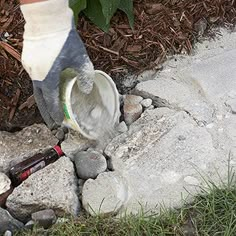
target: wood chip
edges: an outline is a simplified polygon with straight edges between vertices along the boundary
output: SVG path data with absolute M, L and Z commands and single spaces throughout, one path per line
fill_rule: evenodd
M 0 47 L 1 47 L 10 54 L 16 59 L 20 62 L 21 62 L 21 57 L 19 52 L 10 45 L 8 43 L 1 41 L 0 42 Z
M 141 45 L 129 45 L 126 50 L 129 52 L 137 52 L 141 51 L 142 47 Z
M 20 89 L 17 89 L 16 93 L 12 100 L 12 104 L 13 108 L 12 106 L 9 116 L 9 120 L 8 118 L 9 122 L 14 118 L 12 117 L 14 117 L 17 106 L 19 99 L 21 91 Z
M 23 110 L 24 108 L 28 108 L 28 109 L 32 107 L 35 103 L 35 100 L 33 95 L 31 95 L 24 103 L 19 106 L 19 110 Z

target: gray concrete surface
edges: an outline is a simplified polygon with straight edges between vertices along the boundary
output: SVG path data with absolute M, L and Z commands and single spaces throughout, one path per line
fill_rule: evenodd
M 56 162 L 35 173 L 25 180 L 21 185 L 14 189 L 13 193 L 8 197 L 6 205 L 10 213 L 20 220 L 25 222 L 30 219 L 31 213 L 45 209 L 53 209 L 58 216 L 63 216 L 66 214 L 70 214 L 75 216 L 78 214 L 80 206 L 77 194 L 77 182 L 74 167 L 72 163 L 69 158 L 64 156 L 62 157 Z
M 43 151 L 57 144 L 58 140 L 52 135 L 50 131 L 45 125 L 41 124 L 35 124 L 22 130 L 22 131 L 14 133 L 10 133 L 2 131 L 0 131 L 0 171 L 7 172 L 11 165 L 13 165 L 41 151 Z
M 131 125 L 128 132 L 117 137 L 109 144 L 105 151 L 106 155 L 111 157 L 113 167 L 115 171 L 119 171 L 128 183 L 128 199 L 123 207 L 134 213 L 140 210 L 140 204 L 147 210 L 158 210 L 161 204 L 168 206 L 179 206 L 182 202 L 182 198 L 191 199 L 192 194 L 199 192 L 199 186 L 204 185 L 203 177 L 218 184 L 227 179 L 229 159 L 231 167 L 235 168 L 236 132 L 235 102 L 236 94 L 236 32 L 230 34 L 222 29 L 222 36 L 214 41 L 206 41 L 196 46 L 193 56 L 176 56 L 165 63 L 163 70 L 151 76 L 147 71 L 143 76 L 143 82 L 138 84 L 132 92 L 145 98 L 151 98 L 156 109 L 151 111 L 146 111 L 141 118 Z
M 102 214 L 109 215 L 107 214 L 113 215 L 117 214 L 125 204 L 127 199 L 128 189 L 127 191 L 128 185 L 123 176 L 118 173 L 120 172 L 106 172 L 100 174 L 96 180 L 90 179 L 86 181 L 83 187 L 82 196 L 82 202 L 84 207 L 86 211 L 92 215 Z

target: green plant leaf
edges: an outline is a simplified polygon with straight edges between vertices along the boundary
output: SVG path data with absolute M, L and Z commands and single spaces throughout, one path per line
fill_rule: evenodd
M 129 22 L 131 28 L 133 29 L 134 23 L 133 5 L 133 0 L 121 0 L 120 3 L 119 7 L 118 8 L 124 12 L 125 12 L 128 18 Z
M 103 14 L 106 19 L 106 23 L 107 25 L 110 21 L 112 17 L 117 10 L 120 4 L 121 3 L 119 2 L 123 0 L 101 0 L 100 1 L 102 8 L 102 10 Z
M 101 4 L 99 0 L 87 0 L 87 6 L 85 10 L 84 11 L 85 15 L 95 24 L 104 31 L 107 32 L 109 28 L 110 25 L 109 22 L 107 24 L 106 18 L 103 14 L 102 8 Z
M 79 13 L 87 7 L 87 0 L 70 0 L 69 3 L 70 8 L 73 10 L 74 14 L 75 23 L 77 26 L 78 21 L 78 17 Z

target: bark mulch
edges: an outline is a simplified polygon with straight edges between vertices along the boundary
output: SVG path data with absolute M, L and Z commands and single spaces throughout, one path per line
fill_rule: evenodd
M 97 69 L 103 70 L 109 74 L 114 78 L 121 78 L 129 73 L 137 74 L 147 69 L 158 69 L 166 59 L 168 55 L 183 53 L 190 54 L 195 42 L 204 36 L 213 37 L 215 34 L 213 30 L 216 26 L 223 26 L 231 29 L 235 29 L 236 17 L 236 0 L 134 0 L 135 25 L 133 30 L 129 27 L 127 19 L 122 12 L 118 12 L 113 18 L 109 32 L 105 33 L 96 27 L 83 16 L 79 17 L 79 23 L 78 30 L 86 46 L 92 61 Z M 18 2 L 15 0 L 0 0 L 0 130 L 14 131 L 36 122 L 43 122 L 35 104 L 32 94 L 32 85 L 30 79 L 21 66 L 20 55 L 22 48 L 22 39 L 24 20 L 20 11 Z

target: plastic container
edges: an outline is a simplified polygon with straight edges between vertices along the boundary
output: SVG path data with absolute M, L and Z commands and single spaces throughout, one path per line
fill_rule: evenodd
M 73 72 L 65 73 L 62 77 L 62 82 L 60 94 L 61 94 L 61 100 L 65 117 L 63 124 L 68 127 L 78 132 L 83 136 L 89 139 L 93 140 L 97 140 L 97 135 L 91 135 L 91 133 L 85 131 L 76 120 L 76 114 L 74 113 L 73 100 L 77 99 L 75 91 L 79 89 L 76 80 L 76 73 L 72 71 Z M 103 105 L 109 113 L 111 117 L 111 122 L 114 126 L 119 121 L 120 113 L 120 107 L 119 94 L 117 90 L 116 86 L 111 77 L 102 71 L 98 70 L 95 70 L 94 86 L 96 86 L 100 95 Z M 86 118 L 81 122 L 86 123 Z M 93 102 L 96 102 L 96 96 L 95 96 Z M 82 105 L 86 107 L 86 104 L 82 104 Z

